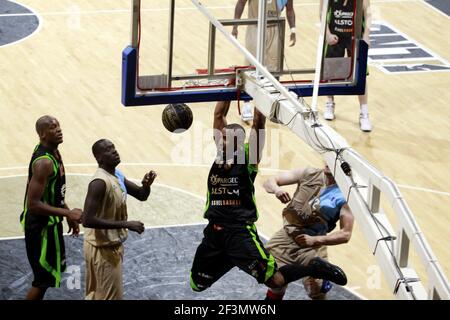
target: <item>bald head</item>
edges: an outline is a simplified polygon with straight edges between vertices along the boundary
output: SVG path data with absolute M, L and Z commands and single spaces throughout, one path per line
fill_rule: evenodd
M 63 142 L 63 136 L 61 128 L 59 123 L 57 119 L 48 115 L 46 115 L 39 118 L 36 122 L 36 131 L 39 135 L 40 143 L 45 146 L 53 149 L 57 149 L 58 145 Z
M 92 148 L 92 152 L 95 158 L 98 159 L 101 155 L 104 149 L 104 145 L 107 141 L 108 142 L 110 141 L 106 139 L 100 139 L 93 144 Z
M 37 134 L 38 132 L 39 137 L 41 137 L 54 121 L 57 121 L 57 119 L 53 117 L 48 115 L 44 115 L 37 120 L 35 126 Z

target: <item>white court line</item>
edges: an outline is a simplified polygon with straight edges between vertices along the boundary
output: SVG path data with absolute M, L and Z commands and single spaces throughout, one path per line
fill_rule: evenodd
M 207 225 L 206 221 L 205 223 L 190 223 L 186 224 L 168 225 L 162 225 L 146 227 L 145 230 L 156 229 L 161 228 L 170 228 L 181 227 L 198 226 L 202 225 L 205 226 Z M 368 299 L 359 293 L 355 291 L 352 287 L 347 287 L 345 286 L 341 287 L 362 300 L 368 300 Z M 24 236 L 18 236 L 16 237 L 0 237 L 0 241 L 7 240 L 17 240 L 24 239 Z M 269 238 L 263 234 L 258 231 L 259 236 L 265 240 L 268 241 Z M 66 236 L 70 236 L 69 234 L 65 233 L 63 234 Z M 84 232 L 80 232 L 80 236 L 84 234 Z
M 164 184 L 155 182 L 151 185 L 158 186 L 159 186 L 171 189 L 188 195 L 196 198 L 205 202 L 206 198 L 193 193 L 177 187 L 171 186 Z M 29 175 L 27 174 L 16 174 L 18 175 L 14 175 L 0 176 L 0 179 L 14 178 L 21 177 L 26 177 Z M 83 176 L 92 177 L 92 174 L 80 173 L 66 173 L 66 176 Z M 128 180 L 139 183 L 142 181 L 140 179 L 130 178 L 127 178 Z
M 179 188 L 164 184 L 158 183 L 154 183 L 151 185 L 167 188 L 188 195 L 204 202 L 206 198 L 185 190 Z M 197 223 L 182 224 L 172 225 L 162 225 L 146 227 L 145 229 L 159 228 L 166 227 L 185 226 L 198 225 L 205 224 L 199 222 Z M 17 174 L 19 175 L 0 176 L 0 179 L 14 178 L 21 177 L 27 177 L 29 174 Z M 67 176 L 83 176 L 92 177 L 92 174 L 78 173 L 66 173 Z M 24 238 L 23 237 L 0 237 L 0 240 L 17 239 Z M 129 178 L 130 181 L 137 182 L 139 183 L 141 180 L 139 179 Z M 67 235 L 69 234 L 64 234 Z
M 0 237 L 0 241 L 7 240 L 15 240 L 24 239 L 24 236 L 16 236 L 14 237 Z
M 77 11 L 78 12 L 70 11 L 63 11 L 45 12 L 39 13 L 43 16 L 73 15 L 84 15 L 107 14 L 125 14 L 123 13 L 131 14 L 131 8 L 127 9 L 107 9 L 99 10 Z M 392 3 L 404 3 L 423 2 L 419 0 L 376 0 L 371 2 L 371 4 Z M 208 9 L 213 10 L 234 9 L 236 6 L 207 6 Z M 169 8 L 159 8 L 145 9 L 141 9 L 142 12 L 158 12 L 169 11 Z M 25 16 L 34 15 L 29 13 L 18 13 L 16 14 L 0 14 L 0 18 L 3 17 Z M 317 1 L 315 2 L 310 2 L 306 3 L 294 4 L 295 7 L 315 6 L 319 5 Z M 197 11 L 198 9 L 194 7 L 176 7 L 176 11 Z
M 206 198 L 182 189 L 164 184 L 159 183 L 155 183 L 152 185 L 163 187 L 177 191 L 188 195 L 204 202 Z M 151 226 L 144 228 L 149 229 L 169 227 L 192 226 L 206 224 L 202 222 L 198 222 L 196 223 L 181 224 L 173 225 L 163 225 Z M 14 178 L 21 177 L 27 177 L 29 174 L 17 174 L 19 175 L 0 176 L 0 179 Z M 92 174 L 78 173 L 67 173 L 66 176 L 87 176 L 91 178 Z M 6 240 L 23 239 L 25 236 L 20 236 L 16 237 L 0 237 L 0 240 Z M 129 178 L 130 181 L 139 182 L 142 180 Z M 64 233 L 65 236 L 70 234 Z M 84 233 L 79 233 L 82 234 Z
M 434 11 L 447 18 L 450 19 L 450 16 L 449 16 L 445 13 L 432 5 L 428 2 L 424 0 L 422 1 L 421 2 L 426 5 L 430 8 L 434 10 Z
M 159 225 L 146 227 L 145 230 L 149 229 L 168 228 L 179 227 L 207 225 L 207 222 L 196 222 L 198 223 L 193 223 L 170 225 Z M 181 192 L 187 194 L 196 198 L 205 202 L 205 198 L 187 191 L 178 188 L 163 184 L 155 183 L 154 186 L 161 186 Z M 351 288 L 349 287 L 343 287 L 343 288 L 359 298 L 363 300 L 367 300 L 367 298 L 363 296 Z M 0 241 L 5 240 L 13 240 L 24 239 L 24 236 L 17 236 L 15 237 L 0 237 Z M 10 178 L 17 177 L 26 177 L 28 174 L 22 174 L 20 175 L 0 176 L 0 179 Z M 66 176 L 92 176 L 92 174 L 86 174 L 82 173 L 78 174 L 74 173 L 67 173 Z M 266 235 L 258 231 L 259 236 L 264 240 L 268 241 L 270 239 Z M 137 179 L 130 178 L 131 181 L 139 182 L 141 180 Z M 70 236 L 70 234 L 64 233 L 65 236 Z M 84 232 L 81 232 L 80 235 L 84 235 Z
M 0 45 L 0 49 L 8 46 L 17 44 L 35 35 L 41 30 L 43 22 L 43 20 L 41 17 L 41 15 L 34 10 L 27 6 L 16 1 L 8 0 L 11 2 L 16 3 L 16 4 L 25 8 L 30 11 L 32 12 L 24 15 L 32 16 L 36 16 L 36 17 L 38 21 L 38 25 L 36 29 L 30 34 L 23 38 L 19 39 L 16 41 Z M 15 16 L 20 16 L 20 14 L 16 14 L 18 15 L 12 15 Z M 0 14 L 0 18 L 4 15 Z M 4 16 L 8 16 L 7 14 Z
M 439 194 L 447 196 L 450 196 L 450 193 L 448 192 L 441 191 L 425 188 L 412 186 L 399 184 L 397 186 L 401 188 L 413 190 L 426 192 L 431 193 Z
M 138 166 L 161 167 L 193 167 L 208 168 L 211 166 L 209 164 L 205 164 L 169 163 L 121 163 L 120 166 Z M 433 189 L 420 187 L 401 184 L 396 185 L 401 188 L 430 193 L 437 194 L 445 196 L 450 196 L 450 192 L 447 192 Z M 65 164 L 64 167 L 95 167 L 99 164 L 95 163 L 81 163 L 77 164 Z M 28 166 L 16 166 L 12 167 L 4 167 L 0 168 L 0 171 L 17 170 L 24 169 L 28 169 Z M 284 169 L 260 168 L 260 171 L 277 173 L 281 172 L 285 172 L 290 171 Z M 169 187 L 175 190 L 187 193 L 197 197 L 199 196 L 179 188 L 173 187 Z M 10 176 L 0 176 L 0 179 L 5 178 L 23 176 L 25 175 L 12 175 Z M 78 174 L 81 175 L 86 175 L 84 174 Z
M 161 225 L 145 227 L 145 230 L 155 229 L 162 228 L 170 228 L 177 227 L 194 226 L 205 225 L 208 223 L 202 223 L 198 222 L 200 223 L 189 223 L 185 224 L 169 225 Z M 18 240 L 26 238 L 23 236 L 16 236 L 14 237 L 0 237 L 0 241 L 5 240 Z M 66 236 L 70 236 L 70 234 L 66 233 L 62 234 Z M 83 235 L 84 233 L 85 232 L 80 232 L 80 235 Z

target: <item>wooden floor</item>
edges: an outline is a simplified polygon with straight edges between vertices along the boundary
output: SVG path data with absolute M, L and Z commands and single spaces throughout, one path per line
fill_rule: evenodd
M 8 190 L 11 197 L 2 197 L 0 237 L 21 235 L 18 221 L 25 184 L 23 176 L 37 138 L 34 128 L 35 119 L 44 114 L 51 114 L 60 120 L 64 133 L 64 142 L 60 149 L 70 174 L 92 174 L 96 166 L 89 147 L 99 138 L 109 138 L 114 142 L 122 158 L 121 168 L 128 177 L 140 179 L 146 170 L 153 169 L 158 172 L 157 182 L 170 187 L 167 192 L 178 192 L 175 187 L 203 197 L 206 191 L 206 180 L 213 147 L 210 137 L 213 103 L 192 104 L 194 123 L 192 129 L 181 135 L 170 134 L 163 127 L 160 118 L 164 106 L 125 108 L 120 103 L 121 50 L 130 42 L 130 1 L 48 0 L 44 1 L 20 0 L 40 15 L 42 26 L 38 33 L 20 43 L 0 48 L 0 155 L 0 177 L 17 176 L 18 182 L 11 183 L 11 178 L 0 178 L 0 191 Z M 357 151 L 398 184 L 424 233 L 446 273 L 450 274 L 449 234 L 450 214 L 450 107 L 450 72 L 420 73 L 400 75 L 389 75 L 372 66 L 369 79 L 369 106 L 374 129 L 370 134 L 360 132 L 358 125 L 358 106 L 356 97 L 337 97 L 337 119 L 331 124 Z M 256 181 L 256 193 L 260 214 L 257 226 L 262 234 L 269 236 L 281 227 L 281 204 L 272 196 L 266 194 L 261 186 L 266 178 L 276 172 L 300 166 L 321 166 L 321 157 L 286 129 L 270 123 L 267 151 L 261 172 Z M 450 62 L 450 19 L 418 0 L 391 1 L 371 0 L 375 19 L 386 22 Z M 330 258 L 346 270 L 349 278 L 348 287 L 370 299 L 391 299 L 392 289 L 376 279 L 382 276 L 357 224 L 350 244 L 329 248 Z M 296 47 L 287 52 L 287 59 L 296 65 L 295 57 L 307 64 L 314 64 L 314 55 L 303 53 L 302 46 L 315 45 L 318 19 L 317 0 L 295 0 L 299 39 Z M 187 64 L 205 63 L 198 56 L 183 54 L 198 41 L 204 41 L 205 35 L 179 40 L 176 53 L 177 65 L 182 72 L 183 58 Z M 173 224 L 176 207 L 156 213 L 158 218 L 144 217 L 147 226 L 154 224 Z M 233 17 L 232 0 L 203 1 L 214 6 L 212 12 L 224 17 Z M 198 20 L 187 14 L 179 23 L 194 30 Z M 201 222 L 201 214 L 193 212 L 191 217 L 176 219 L 177 223 Z M 70 206 L 82 206 L 84 189 L 80 186 Z M 149 18 L 158 19 L 158 11 L 150 10 L 144 14 Z M 179 7 L 190 7 L 188 0 L 176 2 Z M 155 1 L 143 0 L 144 7 L 151 8 Z M 230 120 L 238 122 L 237 112 L 231 112 Z M 151 29 L 164 40 L 167 33 Z M 158 8 L 168 8 L 159 1 Z M 69 179 L 68 194 L 72 190 Z M 427 278 L 423 269 L 420 276 Z

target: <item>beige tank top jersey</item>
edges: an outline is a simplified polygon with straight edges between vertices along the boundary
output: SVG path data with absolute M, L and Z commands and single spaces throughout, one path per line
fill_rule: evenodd
M 127 221 L 126 191 L 122 190 L 117 177 L 100 168 L 98 168 L 91 181 L 98 179 L 103 180 L 106 185 L 106 191 L 96 215 L 99 218 L 107 220 L 120 221 Z M 127 239 L 127 229 L 97 229 L 85 228 L 85 240 L 94 246 L 109 246 L 121 244 Z
M 269 25 L 266 32 L 266 48 L 264 64 L 268 69 L 270 71 L 278 71 L 279 54 L 278 52 L 279 38 L 279 28 L 274 25 Z M 247 27 L 246 38 L 246 48 L 256 57 L 257 37 L 257 25 L 252 25 Z M 258 19 L 258 14 L 259 0 L 248 0 L 248 19 Z M 279 17 L 279 12 L 277 8 L 277 0 L 267 0 L 267 18 L 274 18 Z M 245 63 L 248 65 L 250 64 L 246 59 Z
M 319 197 L 321 189 L 325 187 L 325 176 L 322 169 L 310 168 L 306 168 L 303 174 L 299 179 L 297 188 L 290 203 L 283 209 L 284 230 L 290 235 L 295 237 L 299 233 L 301 233 L 301 228 L 322 221 L 320 213 L 320 202 Z
M 251 19 L 256 19 L 258 18 L 258 14 L 259 0 L 249 0 L 248 3 L 248 18 Z M 267 14 L 268 18 L 274 17 L 278 17 L 277 2 L 276 0 L 268 0 L 267 3 Z

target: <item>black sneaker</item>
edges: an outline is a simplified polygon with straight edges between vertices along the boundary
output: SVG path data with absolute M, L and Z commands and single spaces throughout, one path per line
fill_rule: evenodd
M 315 278 L 323 279 L 331 281 L 337 284 L 342 286 L 347 284 L 347 278 L 343 270 L 339 267 L 328 262 L 324 260 L 319 257 L 314 257 L 308 265 L 313 268 L 313 273 L 310 275 Z

